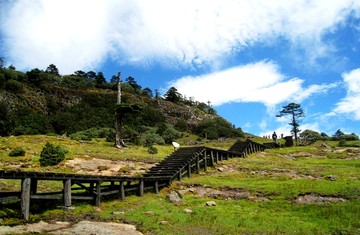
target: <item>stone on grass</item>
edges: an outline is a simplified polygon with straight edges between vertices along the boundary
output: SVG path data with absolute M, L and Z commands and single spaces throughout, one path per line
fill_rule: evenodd
M 334 175 L 330 175 L 326 177 L 327 180 L 334 181 L 336 180 L 336 177 Z
M 216 202 L 212 201 L 209 201 L 204 204 L 207 206 L 217 206 Z
M 144 213 L 149 216 L 153 216 L 154 214 L 154 212 L 152 211 L 148 211 Z
M 186 208 L 185 207 L 184 212 L 188 214 L 192 214 L 194 212 L 190 209 Z
M 112 212 L 112 214 L 117 215 L 122 215 L 126 213 L 123 211 L 114 211 L 116 212 Z
M 167 201 L 175 203 L 180 202 L 182 201 L 182 197 L 180 193 L 176 191 L 171 191 L 170 193 L 166 195 L 166 199 Z

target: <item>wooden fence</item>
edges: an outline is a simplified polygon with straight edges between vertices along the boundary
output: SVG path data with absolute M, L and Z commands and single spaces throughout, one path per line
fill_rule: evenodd
M 255 152 L 264 150 L 265 146 L 249 140 L 244 142 L 238 141 L 228 150 L 223 150 L 205 147 L 193 147 L 181 148 L 151 168 L 141 177 L 123 176 L 106 176 L 75 174 L 69 174 L 45 172 L 28 172 L 0 170 L 0 179 L 13 179 L 22 181 L 20 191 L 14 192 L 0 192 L 0 202 L 17 199 L 21 199 L 21 215 L 23 219 L 29 219 L 30 211 L 30 202 L 37 199 L 46 200 L 55 199 L 62 200 L 65 207 L 70 207 L 73 200 L 85 200 L 90 201 L 98 207 L 103 197 L 110 196 L 123 200 L 127 194 L 136 194 L 143 197 L 144 192 L 151 192 L 158 193 L 160 189 L 169 185 L 175 180 L 180 180 L 185 176 L 190 177 L 194 173 L 199 173 L 202 169 L 206 172 L 208 167 L 213 167 L 217 162 L 231 158 L 238 157 L 244 157 Z M 38 192 L 38 183 L 41 181 L 61 181 L 62 189 L 58 191 L 44 192 Z

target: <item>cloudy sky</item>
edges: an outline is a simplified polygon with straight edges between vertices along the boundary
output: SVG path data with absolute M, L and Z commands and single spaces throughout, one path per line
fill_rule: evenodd
M 27 71 L 34 68 L 45 69 L 50 64 L 55 64 L 62 74 L 70 74 L 77 70 L 103 72 L 108 80 L 120 70 L 124 79 L 130 75 L 144 88 L 158 89 L 162 94 L 173 85 L 183 95 L 205 103 L 210 102 L 220 115 L 245 131 L 260 135 L 270 134 L 274 131 L 289 135 L 289 120 L 275 117 L 283 106 L 291 102 L 299 103 L 307 115 L 302 119 L 300 130 L 309 129 L 333 135 L 338 128 L 345 133 L 360 133 L 360 1 L 356 0 L 271 0 L 213 0 L 131 0 L 1 0 L 0 56 L 5 58 L 7 65 L 13 64 L 18 70 Z

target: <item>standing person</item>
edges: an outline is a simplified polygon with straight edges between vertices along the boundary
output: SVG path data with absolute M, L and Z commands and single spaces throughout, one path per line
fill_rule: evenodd
M 277 141 L 277 135 L 275 131 L 274 132 L 272 135 L 273 142 L 276 143 Z

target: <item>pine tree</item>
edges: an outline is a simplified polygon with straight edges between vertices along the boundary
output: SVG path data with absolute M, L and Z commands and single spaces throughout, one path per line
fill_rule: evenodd
M 303 111 L 299 104 L 295 103 L 289 103 L 288 105 L 284 106 L 283 107 L 283 108 L 279 113 L 276 117 L 281 117 L 290 115 L 291 117 L 291 122 L 288 124 L 292 126 L 291 132 L 295 137 L 295 142 L 297 145 L 298 141 L 298 134 L 300 131 L 299 126 L 299 120 L 300 118 L 305 116 Z

